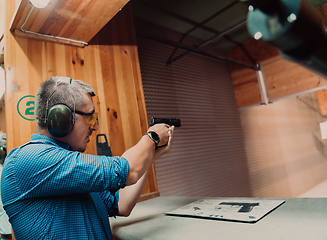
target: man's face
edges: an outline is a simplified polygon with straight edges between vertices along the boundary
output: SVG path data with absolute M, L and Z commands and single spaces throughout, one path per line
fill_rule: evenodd
M 90 140 L 90 136 L 92 135 L 93 131 L 99 130 L 99 126 L 96 122 L 93 126 L 89 124 L 84 121 L 84 116 L 75 113 L 75 123 L 71 132 L 68 134 L 66 143 L 67 142 L 69 144 L 74 151 L 84 152 L 86 150 L 87 144 Z M 75 109 L 77 110 L 86 113 L 92 113 L 95 111 L 95 107 L 91 96 L 87 94 L 84 94 L 85 104 L 83 108 L 81 109 Z

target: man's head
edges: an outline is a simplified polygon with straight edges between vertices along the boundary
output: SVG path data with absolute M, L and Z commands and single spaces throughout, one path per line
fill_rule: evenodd
M 83 152 L 86 148 L 86 145 L 93 131 L 98 129 L 98 125 L 94 120 L 96 116 L 94 113 L 95 109 L 92 99 L 93 96 L 95 96 L 94 91 L 88 84 L 78 80 L 71 80 L 70 78 L 62 77 L 52 77 L 43 82 L 38 89 L 35 100 L 35 118 L 37 126 L 37 132 L 69 144 L 74 150 Z M 70 123 L 72 127 L 66 136 L 59 136 L 55 134 L 51 135 L 51 131 L 48 131 L 48 118 L 50 117 L 49 112 L 60 104 L 64 106 L 71 112 L 72 122 Z M 55 115 L 55 118 L 62 115 Z

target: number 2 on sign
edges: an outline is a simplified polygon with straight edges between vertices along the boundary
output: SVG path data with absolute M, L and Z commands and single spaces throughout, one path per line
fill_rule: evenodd
M 26 108 L 25 113 L 25 115 L 34 115 L 35 103 L 34 101 L 28 101 L 26 104 L 26 106 L 30 106 L 32 105 L 34 106 Z
M 35 101 L 35 96 L 32 95 L 28 95 L 23 97 L 18 101 L 17 106 L 17 110 L 20 116 L 24 119 L 30 121 L 34 121 Z

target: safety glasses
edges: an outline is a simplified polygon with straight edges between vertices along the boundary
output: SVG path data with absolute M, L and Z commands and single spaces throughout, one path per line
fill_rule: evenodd
M 84 118 L 85 123 L 89 124 L 93 127 L 95 124 L 96 122 L 99 126 L 98 118 L 98 114 L 97 112 L 91 113 L 85 113 L 80 111 L 76 111 L 74 112 L 85 117 Z

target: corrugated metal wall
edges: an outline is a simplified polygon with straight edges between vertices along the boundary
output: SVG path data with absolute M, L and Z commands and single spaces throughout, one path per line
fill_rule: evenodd
M 236 106 L 228 64 L 217 60 L 192 53 L 166 67 L 166 62 L 176 48 L 138 36 L 138 47 L 145 98 L 148 117 L 180 118 L 183 126 L 175 130 L 174 143 L 170 152 L 156 160 L 155 165 L 158 186 L 160 195 L 191 196 L 251 196 L 249 182 L 248 171 L 239 113 Z M 144 31 L 177 41 L 181 38 L 179 34 L 169 31 L 135 18 L 136 31 Z M 197 40 L 189 39 L 182 43 L 197 44 Z

